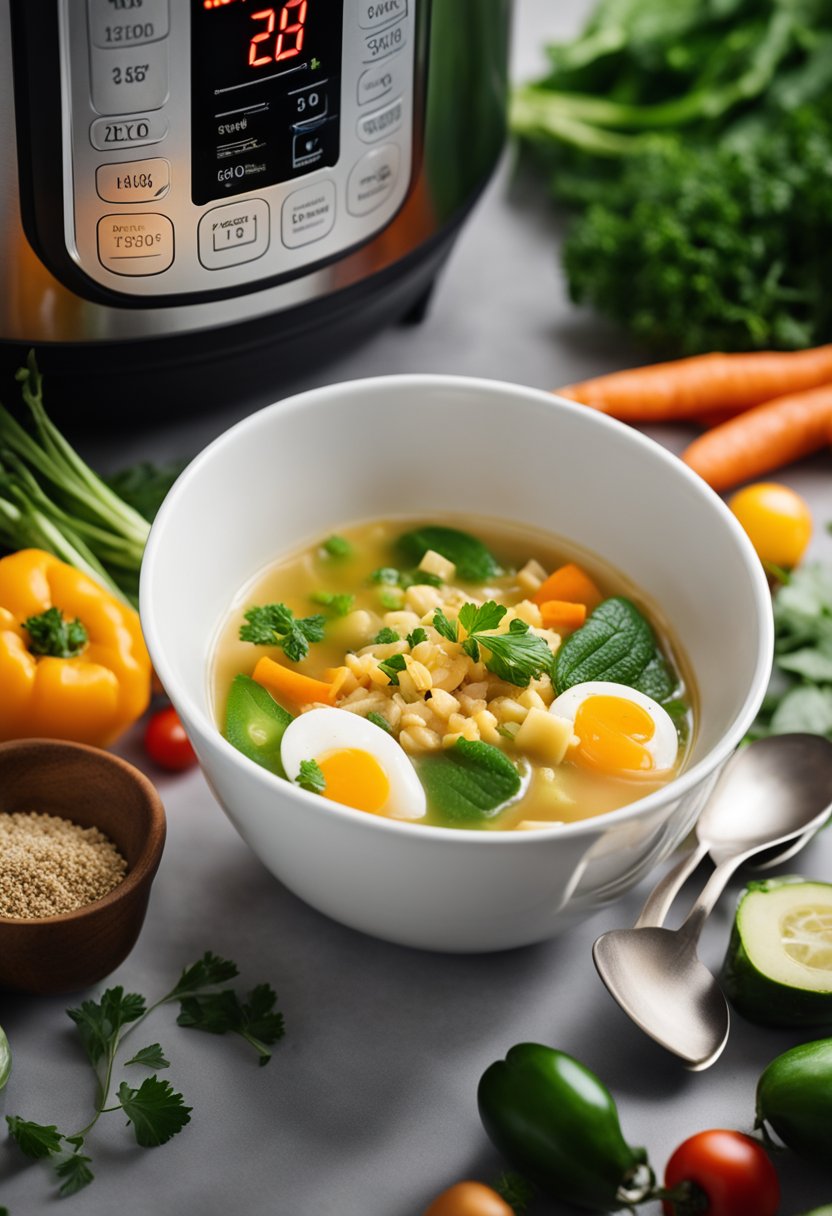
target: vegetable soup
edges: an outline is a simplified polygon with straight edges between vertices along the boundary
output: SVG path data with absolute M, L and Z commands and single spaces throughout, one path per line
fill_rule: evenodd
M 692 687 L 677 646 L 661 618 L 623 577 L 596 558 L 545 533 L 480 519 L 438 523 L 400 520 L 359 524 L 283 558 L 260 575 L 237 597 L 218 637 L 211 679 L 216 716 L 226 738 L 252 761 L 324 798 L 370 813 L 447 828 L 525 830 L 597 816 L 639 799 L 674 778 L 685 761 L 693 727 Z

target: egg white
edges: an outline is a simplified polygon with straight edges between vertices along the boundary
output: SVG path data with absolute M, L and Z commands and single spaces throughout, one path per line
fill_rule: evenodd
M 677 730 L 671 718 L 661 705 L 645 694 L 628 686 L 608 681 L 587 681 L 573 686 L 558 696 L 550 707 L 550 712 L 574 722 L 578 708 L 587 699 L 594 696 L 611 696 L 631 701 L 648 713 L 653 721 L 655 730 L 652 738 L 641 744 L 652 757 L 655 770 L 664 770 L 672 767 L 678 755 L 679 743 Z
M 299 774 L 301 760 L 316 760 L 332 751 L 340 749 L 355 749 L 369 753 L 376 760 L 387 776 L 390 788 L 388 799 L 378 813 L 401 819 L 419 819 L 426 815 L 426 798 L 424 790 L 408 757 L 396 740 L 375 724 L 344 709 L 330 708 L 317 708 L 300 715 L 286 728 L 281 745 L 281 759 L 288 778 L 294 782 Z

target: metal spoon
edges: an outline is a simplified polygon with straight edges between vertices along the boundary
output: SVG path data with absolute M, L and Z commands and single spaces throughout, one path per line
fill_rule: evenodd
M 594 943 L 593 956 L 599 975 L 615 1000 L 642 1030 L 696 1071 L 713 1065 L 726 1044 L 730 1022 L 727 1003 L 713 975 L 697 958 L 697 945 L 704 923 L 734 871 L 761 851 L 790 846 L 798 837 L 805 841 L 829 819 L 832 790 L 832 743 L 816 735 L 790 735 L 765 740 L 767 746 L 754 745 L 733 759 L 714 792 L 722 803 L 727 788 L 737 800 L 742 791 L 743 815 L 736 807 L 732 833 L 708 821 L 709 844 L 726 851 L 679 930 L 645 927 L 607 932 Z M 661 912 L 659 900 L 653 905 Z

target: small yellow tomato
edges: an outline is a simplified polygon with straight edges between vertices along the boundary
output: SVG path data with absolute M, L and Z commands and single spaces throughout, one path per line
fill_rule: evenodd
M 514 1216 L 513 1210 L 495 1191 L 481 1183 L 472 1181 L 463 1181 L 452 1186 L 437 1196 L 424 1213 L 424 1216 Z
M 812 532 L 812 518 L 809 507 L 803 498 L 787 486 L 775 483 L 756 483 L 741 489 L 728 500 L 728 505 L 746 532 L 762 562 L 790 569 L 799 563 L 809 543 Z

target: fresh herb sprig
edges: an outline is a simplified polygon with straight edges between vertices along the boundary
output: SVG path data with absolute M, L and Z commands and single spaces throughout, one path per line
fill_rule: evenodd
M 283 602 L 252 607 L 244 613 L 245 624 L 239 630 L 239 640 L 258 645 L 279 646 L 291 661 L 298 662 L 308 655 L 310 643 L 321 642 L 325 633 L 325 619 L 321 614 L 299 619 Z
M 312 759 L 300 760 L 299 770 L 296 782 L 301 788 L 311 793 L 322 794 L 326 788 L 326 780 L 324 774 L 316 760 Z
M 57 607 L 52 606 L 41 614 L 28 617 L 23 624 L 29 636 L 28 648 L 34 655 L 69 658 L 79 655 L 87 645 L 89 638 L 85 625 L 78 619 L 70 620 L 64 617 Z
M 467 603 L 460 608 L 457 621 L 450 621 L 440 608 L 435 611 L 433 626 L 446 640 L 458 642 L 460 624 L 467 634 L 462 643 L 463 650 L 477 662 L 480 658 L 480 647 L 489 653 L 485 661 L 486 668 L 500 679 L 519 687 L 527 687 L 532 679 L 551 672 L 553 659 L 552 651 L 544 639 L 533 633 L 527 623 L 516 618 L 511 621 L 508 632 L 497 634 L 488 631 L 498 629 L 508 609 L 492 600 L 482 605 Z
M 239 974 L 235 964 L 208 951 L 197 962 L 185 968 L 172 989 L 150 1005 L 142 994 L 125 992 L 121 985 L 106 990 L 98 1001 L 88 1000 L 66 1012 L 74 1023 L 98 1083 L 93 1115 L 83 1127 L 69 1135 L 54 1124 L 43 1124 L 14 1115 L 5 1117 L 10 1135 L 24 1155 L 32 1159 L 47 1159 L 56 1171 L 61 1197 L 72 1195 L 93 1181 L 92 1158 L 83 1151 L 101 1115 L 120 1111 L 126 1117 L 138 1145 L 153 1148 L 167 1142 L 188 1124 L 192 1110 L 170 1082 L 152 1074 L 135 1087 L 123 1079 L 112 1097 L 115 1063 L 124 1041 L 159 1007 L 179 1002 L 178 1025 L 214 1034 L 237 1033 L 255 1048 L 262 1066 L 271 1058 L 268 1048 L 284 1035 L 283 1016 L 275 1009 L 276 995 L 268 984 L 258 985 L 242 1000 L 233 989 L 220 987 Z M 168 1068 L 169 1064 L 160 1044 L 154 1042 L 136 1051 L 123 1067 Z

